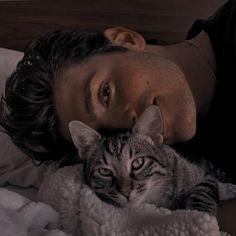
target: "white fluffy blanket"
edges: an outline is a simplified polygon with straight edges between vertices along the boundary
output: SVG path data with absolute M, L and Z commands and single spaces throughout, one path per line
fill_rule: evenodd
M 187 235 L 196 236 L 206 235 L 211 236 L 226 236 L 227 234 L 219 231 L 219 229 L 216 218 L 198 211 L 182 210 L 171 211 L 163 208 L 157 208 L 153 205 L 147 204 L 143 204 L 134 209 L 126 209 L 116 208 L 101 201 L 96 196 L 83 182 L 81 175 L 81 166 L 77 165 L 72 167 L 66 167 L 53 172 L 45 178 L 38 195 L 38 202 L 32 201 L 21 195 L 0 187 L 0 236 L 67 236 L 72 235 L 97 236 L 137 236 L 141 235 L 150 236 L 154 235 L 163 236 L 183 236 Z M 220 184 L 220 200 L 236 197 L 236 187 L 230 184 Z
M 34 202 L 17 193 L 8 190 L 4 188 L 0 188 L 0 235 L 3 236 L 66 236 L 67 234 L 59 230 L 60 225 L 60 221 L 59 214 L 47 204 L 40 202 Z
M 226 233 L 220 232 L 216 218 L 205 213 L 196 211 L 182 210 L 171 211 L 167 209 L 159 208 L 149 204 L 144 204 L 134 209 L 126 209 L 116 208 L 99 200 L 93 192 L 84 184 L 81 176 L 82 170 L 80 164 L 72 167 L 65 167 L 54 172 L 46 177 L 38 196 L 38 199 L 50 205 L 59 213 L 61 220 L 61 226 L 63 231 L 72 235 L 97 236 L 140 236 L 138 235 L 152 236 L 156 235 L 161 236 L 183 236 L 187 235 L 196 236 L 206 235 L 210 236 L 227 235 Z M 221 200 L 234 197 L 236 196 L 236 187 L 230 184 L 220 184 L 219 192 Z

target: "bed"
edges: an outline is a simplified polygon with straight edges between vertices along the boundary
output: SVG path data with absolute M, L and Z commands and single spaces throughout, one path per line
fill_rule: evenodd
M 69 0 L 65 1 L 57 0 L 51 1 L 0 1 L 0 90 L 3 94 L 6 79 L 14 69 L 17 63 L 23 55 L 23 50 L 29 41 L 51 31 L 58 29 L 88 29 L 103 30 L 111 26 L 123 26 L 135 30 L 143 35 L 147 39 L 157 39 L 159 44 L 167 44 L 179 42 L 184 39 L 188 30 L 195 19 L 200 18 L 205 18 L 213 13 L 224 1 L 222 0 L 195 0 L 191 1 L 185 0 L 123 0 L 117 1 L 103 0 L 97 1 L 89 0 L 85 1 L 79 0 L 75 1 Z M 20 195 L 14 195 L 13 199 L 23 198 L 20 204 L 27 203 L 27 199 L 30 201 L 36 201 L 35 197 L 44 175 L 47 170 L 46 166 L 42 165 L 38 168 L 33 165 L 31 160 L 16 147 L 12 143 L 10 139 L 4 133 L 0 133 L 0 186 L 7 196 L 13 192 Z M 59 231 L 55 231 L 55 235 L 60 235 Z M 1 224 L 1 214 L 0 216 L 0 226 Z

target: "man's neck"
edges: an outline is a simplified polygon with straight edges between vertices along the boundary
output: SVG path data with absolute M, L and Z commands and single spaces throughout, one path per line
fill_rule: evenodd
M 215 57 L 211 42 L 210 41 L 208 36 L 205 32 L 201 32 L 198 36 L 188 41 L 187 40 L 180 44 L 179 49 L 173 50 L 174 55 L 178 64 L 183 70 L 185 72 L 186 78 L 193 93 L 197 109 L 198 116 L 200 117 L 205 115 L 208 111 L 210 107 L 212 99 L 213 99 L 216 81 L 216 68 Z M 182 46 L 183 53 L 180 52 Z
M 216 81 L 215 75 L 216 73 L 216 68 L 214 52 L 210 41 L 207 34 L 203 32 L 193 39 L 188 41 L 186 40 L 180 43 L 172 45 L 161 47 L 156 46 L 156 52 L 161 54 L 164 58 L 173 61 L 181 70 L 184 74 L 187 81 L 192 91 L 196 105 L 197 112 L 199 117 L 204 116 L 207 112 L 211 104 L 212 98 L 213 98 Z

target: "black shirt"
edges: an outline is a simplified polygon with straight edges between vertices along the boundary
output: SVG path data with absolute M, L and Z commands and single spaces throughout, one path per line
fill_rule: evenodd
M 236 117 L 235 112 L 236 104 L 236 88 L 235 84 L 236 78 L 236 0 L 230 0 L 225 3 L 215 14 L 207 19 L 195 21 L 187 36 L 187 39 L 191 39 L 198 35 L 201 31 L 205 31 L 208 35 L 212 43 L 216 59 L 216 65 L 217 69 L 216 76 L 217 80 L 215 94 L 211 105 L 211 109 L 205 117 L 197 120 L 197 131 L 195 137 L 189 141 L 184 143 L 174 145 L 176 149 L 186 156 L 189 156 L 197 159 L 200 156 L 204 157 L 211 161 L 216 166 L 226 171 L 228 177 L 233 178 L 232 182 L 236 182 Z

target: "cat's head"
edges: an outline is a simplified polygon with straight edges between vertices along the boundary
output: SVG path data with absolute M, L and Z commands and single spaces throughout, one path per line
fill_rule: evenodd
M 70 122 L 69 127 L 73 142 L 78 150 L 80 158 L 84 161 L 85 167 L 85 178 L 87 183 L 101 199 L 118 206 L 131 206 L 136 205 L 150 197 L 150 194 L 155 192 L 156 200 L 165 186 L 167 172 L 165 155 L 161 147 L 163 141 L 162 130 L 162 121 L 160 111 L 157 106 L 149 106 L 140 117 L 134 126 L 131 131 L 121 132 L 106 136 L 99 135 L 99 133 L 78 121 L 74 121 Z

